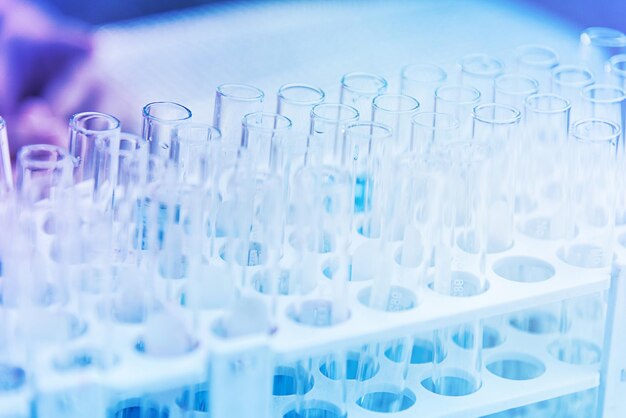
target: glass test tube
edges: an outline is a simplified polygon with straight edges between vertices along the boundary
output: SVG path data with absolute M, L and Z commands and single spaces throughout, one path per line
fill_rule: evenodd
M 11 164 L 11 158 L 9 148 L 7 133 L 6 123 L 3 118 L 0 117 L 0 199 L 3 199 L 9 191 L 13 190 L 14 185 L 13 182 L 13 174 Z
M 513 243 L 517 158 L 516 153 L 520 139 L 519 125 L 521 118 L 521 113 L 516 109 L 510 106 L 495 104 L 481 104 L 474 109 L 473 139 L 485 142 L 491 152 L 487 170 L 487 209 L 489 221 L 487 236 L 487 251 L 491 253 L 503 251 L 511 247 Z
M 258 112 L 244 116 L 242 121 L 243 131 L 241 143 L 241 148 L 246 149 L 253 163 L 258 169 L 276 172 L 280 168 L 282 164 L 280 152 L 283 139 L 292 127 L 291 120 L 284 116 L 278 114 Z
M 511 106 L 523 113 L 525 99 L 532 94 L 536 94 L 539 90 L 539 86 L 537 81 L 530 77 L 522 74 L 505 74 L 498 77 L 495 82 L 495 103 L 497 103 Z
M 405 66 L 401 72 L 401 93 L 416 98 L 420 104 L 420 110 L 426 112 L 430 112 L 434 111 L 435 101 L 435 90 L 443 84 L 447 78 L 447 73 L 440 66 L 429 64 L 415 64 Z
M 143 121 L 142 136 L 150 145 L 150 153 L 169 157 L 171 142 L 174 130 L 177 125 L 191 120 L 192 112 L 184 106 L 173 102 L 152 102 L 143 107 Z
M 551 83 L 552 71 L 559 63 L 559 58 L 556 52 L 547 46 L 539 45 L 524 45 L 517 48 L 515 52 L 516 58 L 516 69 L 519 73 L 527 75 L 538 82 L 538 91 L 544 93 L 549 92 L 551 88 Z
M 471 138 L 472 130 L 472 113 L 474 108 L 479 102 L 481 98 L 481 93 L 473 87 L 457 85 L 445 85 L 438 88 L 435 93 L 435 112 L 440 113 L 444 113 L 452 115 L 457 121 L 459 125 L 459 136 L 463 139 L 467 139 Z
M 519 185 L 516 206 L 518 217 L 518 228 L 523 234 L 538 239 L 547 239 L 551 240 L 564 238 L 566 233 L 565 215 L 566 207 L 566 190 L 567 142 L 570 118 L 570 102 L 561 96 L 543 93 L 529 96 L 526 100 L 523 127 L 523 140 L 520 145 L 520 161 L 518 178 L 524 179 Z
M 618 54 L 610 58 L 609 63 L 609 83 L 616 84 L 622 88 L 626 89 L 626 54 Z
M 583 67 L 568 65 L 562 65 L 554 68 L 552 74 L 552 93 L 556 94 L 565 98 L 571 103 L 570 119 L 574 123 L 583 118 L 582 100 L 581 91 L 584 88 L 594 83 L 594 76 L 591 71 Z
M 570 133 L 569 147 L 570 153 L 568 166 L 569 202 L 567 234 L 562 248 L 559 252 L 560 258 L 572 265 L 589 268 L 610 268 L 612 257 L 612 245 L 615 217 L 616 178 L 618 143 L 621 130 L 619 126 L 611 122 L 598 119 L 584 119 L 573 124 Z
M 305 84 L 285 84 L 279 88 L 277 95 L 277 108 L 276 113 L 284 116 L 291 120 L 293 130 L 309 133 L 311 122 L 311 111 L 314 106 L 323 102 L 325 98 L 325 92 L 320 88 Z
M 340 103 L 354 107 L 359 113 L 362 120 L 371 120 L 372 110 L 372 100 L 378 95 L 385 93 L 387 88 L 388 83 L 383 77 L 373 74 L 360 72 L 349 73 L 344 75 L 341 80 Z
M 186 123 L 176 127 L 173 135 L 170 155 L 170 159 L 177 165 L 179 178 L 178 182 L 191 185 L 204 186 L 209 176 L 209 172 L 216 170 L 218 154 L 218 149 L 221 143 L 221 134 L 219 130 L 210 125 L 202 123 Z
M 581 32 L 580 39 L 581 57 L 583 62 L 594 74 L 598 82 L 605 82 L 608 68 L 607 65 L 609 58 L 617 54 L 626 53 L 626 35 L 620 31 L 615 29 L 603 27 L 590 27 Z
M 261 112 L 263 108 L 264 95 L 263 91 L 253 86 L 245 84 L 228 83 L 220 85 L 216 88 L 215 105 L 213 117 L 213 125 L 221 132 L 225 148 L 232 149 L 236 149 L 240 147 L 241 139 L 242 120 L 245 115 L 252 113 Z
M 428 112 L 419 112 L 412 117 L 412 132 L 411 151 L 421 155 L 425 155 L 430 154 L 433 148 L 444 146 L 449 142 L 459 140 L 459 126 L 457 121 L 452 115 L 444 113 Z
M 393 135 L 392 154 L 395 155 L 409 151 L 411 148 L 411 117 L 419 110 L 420 106 L 418 101 L 412 97 L 400 94 L 383 94 L 373 98 L 372 109 L 372 120 L 379 123 L 386 125 L 392 129 Z
M 359 119 L 359 112 L 353 107 L 344 104 L 325 103 L 314 106 L 311 112 L 311 136 L 309 144 L 309 155 L 307 158 L 307 164 L 317 165 L 324 164 L 337 165 L 341 164 L 344 135 L 345 128 Z
M 503 73 L 504 69 L 504 64 L 496 58 L 485 54 L 471 54 L 462 58 L 459 64 L 461 70 L 460 75 L 461 85 L 470 86 L 476 88 L 481 94 L 482 99 L 487 102 L 492 102 L 494 99 L 494 85 L 495 79 Z

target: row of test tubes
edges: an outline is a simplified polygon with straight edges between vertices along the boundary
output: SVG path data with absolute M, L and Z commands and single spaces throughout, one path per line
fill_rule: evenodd
M 210 334 L 225 340 L 280 333 L 286 320 L 305 327 L 335 327 L 349 320 L 352 311 L 348 296 L 352 282 L 371 283 L 359 297 L 361 304 L 378 311 L 413 310 L 431 291 L 454 298 L 473 297 L 488 292 L 488 256 L 514 250 L 523 254 L 529 241 L 555 243 L 555 257 L 576 268 L 610 272 L 614 226 L 626 222 L 623 151 L 626 55 L 619 55 L 620 33 L 593 27 L 581 36 L 586 67 L 561 63 L 553 49 L 537 45 L 521 46 L 510 69 L 498 58 L 475 53 L 462 58 L 454 75 L 431 63 L 404 66 L 398 93 L 391 93 L 386 78 L 370 73 L 347 73 L 341 80 L 338 102 L 331 101 L 320 87 L 290 83 L 279 88 L 275 114 L 264 109 L 265 92 L 246 84 L 222 84 L 217 88 L 213 124 L 192 122 L 192 112 L 180 103 L 156 102 L 144 106 L 142 135 L 125 133 L 114 116 L 96 112 L 79 113 L 71 117 L 69 146 L 29 145 L 18 150 L 14 183 L 4 123 L 0 128 L 2 149 L 0 222 L 5 237 L 0 243 L 1 280 L 0 331 L 0 395 L 25 393 L 33 417 L 187 417 L 258 416 L 253 402 L 228 416 L 208 389 L 217 384 L 208 359 L 202 359 L 193 378 L 165 399 L 137 395 L 141 390 L 115 389 L 110 379 L 138 355 L 159 362 L 199 351 Z M 467 396 L 480 390 L 484 373 L 483 352 L 504 340 L 510 328 L 538 334 L 556 317 L 554 356 L 561 361 L 583 365 L 599 363 L 605 300 L 602 294 L 561 302 L 529 313 L 525 311 L 366 344 L 291 361 L 273 360 L 271 394 L 260 391 L 253 397 L 273 399 L 270 417 L 359 417 L 359 411 L 396 413 L 416 407 L 415 384 L 443 396 Z M 69 402 L 54 386 L 55 376 L 94 368 L 94 388 Z M 537 280 L 537 270 L 503 267 L 504 274 L 521 283 Z M 410 376 L 415 364 L 422 364 L 427 377 L 416 383 Z

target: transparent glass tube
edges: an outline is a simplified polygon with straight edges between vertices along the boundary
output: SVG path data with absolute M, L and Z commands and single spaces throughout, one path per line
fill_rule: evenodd
M 567 235 L 563 246 L 558 255 L 567 263 L 581 267 L 610 269 L 612 258 L 616 189 L 616 177 L 618 144 L 621 128 L 612 122 L 596 119 L 584 119 L 573 124 L 570 133 L 569 148 L 570 152 L 568 172 L 569 194 L 569 202 Z
M 457 121 L 459 125 L 459 137 L 466 139 L 471 138 L 472 128 L 472 113 L 474 108 L 479 102 L 481 98 L 481 93 L 473 87 L 457 85 L 446 85 L 438 88 L 435 93 L 435 112 L 440 113 L 444 113 L 452 115 Z
M 568 66 L 561 65 L 554 69 L 552 75 L 552 93 L 556 94 L 565 98 L 571 103 L 571 108 L 570 117 L 572 122 L 576 122 L 583 117 L 582 101 L 581 90 L 586 87 L 594 83 L 594 76 L 591 71 L 583 67 L 567 65 Z
M 418 101 L 412 97 L 400 94 L 384 94 L 375 97 L 372 104 L 372 120 L 389 126 L 393 132 L 393 147 L 392 154 L 396 155 L 402 153 L 409 151 L 411 148 L 411 117 L 419 110 L 420 106 Z
M 609 68 L 610 74 L 609 81 L 614 84 L 626 89 L 626 54 L 619 54 L 610 58 L 609 63 Z
M 444 113 L 428 112 L 419 112 L 413 116 L 412 120 L 411 147 L 411 151 L 415 152 L 420 155 L 425 155 L 430 153 L 432 149 L 444 145 L 449 142 L 459 140 L 459 127 L 458 122 L 452 115 Z
M 279 88 L 277 95 L 277 109 L 276 113 L 284 116 L 292 120 L 293 130 L 308 133 L 310 132 L 311 118 L 311 111 L 315 105 L 322 103 L 325 98 L 325 92 L 320 88 L 305 84 L 285 84 Z
M 434 111 L 435 101 L 435 90 L 443 84 L 447 78 L 447 73 L 441 67 L 431 64 L 415 64 L 405 66 L 401 72 L 401 93 L 416 98 L 420 104 L 420 110 L 426 112 L 430 112 Z
M 374 74 L 359 72 L 345 74 L 341 80 L 340 103 L 354 107 L 358 111 L 361 116 L 362 120 L 371 120 L 372 112 L 372 102 L 375 97 L 386 92 L 388 83 L 383 77 Z
M 309 146 L 309 156 L 306 162 L 314 165 L 325 164 L 341 164 L 344 131 L 346 127 L 359 119 L 359 112 L 353 107 L 344 104 L 324 103 L 319 105 L 314 106 L 311 112 L 311 136 Z
M 13 173 L 11 163 L 11 159 L 8 141 L 6 123 L 3 118 L 0 117 L 0 198 L 3 198 L 9 191 L 13 190 L 14 185 L 13 182 Z
M 560 239 L 565 237 L 566 225 L 564 221 L 566 188 L 567 142 L 570 120 L 570 102 L 561 96 L 543 93 L 529 96 L 526 100 L 523 128 L 524 139 L 520 143 L 520 161 L 518 178 L 522 179 L 517 190 L 516 208 L 518 215 L 518 228 L 523 234 L 538 239 Z
M 609 58 L 617 54 L 626 53 L 626 35 L 620 31 L 615 29 L 603 27 L 590 27 L 581 32 L 580 39 L 581 57 L 586 66 L 591 69 L 599 82 L 605 82 L 607 73 L 607 63 Z
M 243 133 L 241 147 L 246 150 L 254 165 L 259 169 L 272 171 L 276 172 L 282 165 L 282 157 L 280 154 L 282 142 L 292 126 L 291 120 L 284 116 L 278 114 L 257 112 L 244 116 L 242 121 Z
M 526 98 L 531 95 L 539 92 L 539 86 L 537 81 L 530 77 L 522 74 L 505 74 L 498 77 L 495 82 L 495 102 L 501 104 L 508 105 L 514 107 L 522 112 L 524 111 L 524 103 Z
M 210 125 L 202 123 L 186 123 L 176 127 L 173 135 L 170 158 L 177 165 L 178 177 L 178 181 L 184 184 L 202 186 L 209 180 L 210 174 L 216 170 L 218 151 L 221 141 L 221 134 L 219 130 Z
M 93 179 L 95 174 L 95 158 L 96 142 L 105 138 L 110 138 L 114 139 L 119 138 L 121 130 L 119 120 L 112 116 L 107 114 L 95 112 L 86 112 L 76 114 L 72 116 L 69 123 L 70 129 L 69 153 L 74 160 L 75 167 L 74 172 L 74 177 L 76 184 Z
M 67 179 L 70 159 L 67 153 L 63 148 L 56 146 L 44 144 L 38 145 L 30 145 L 22 147 L 18 152 L 16 169 L 17 175 L 16 187 L 19 195 L 22 201 L 27 204 L 34 204 L 46 199 L 53 199 L 57 190 L 62 186 L 64 181 L 67 187 L 72 181 Z
M 492 102 L 494 99 L 494 80 L 504 72 L 504 64 L 497 58 L 484 54 L 471 54 L 462 58 L 459 64 L 461 70 L 460 75 L 461 84 L 465 86 L 470 86 L 476 88 L 481 94 L 482 99 L 487 102 Z
M 253 86 L 245 84 L 228 83 L 219 85 L 216 89 L 215 104 L 213 118 L 213 125 L 221 132 L 225 147 L 231 149 L 236 149 L 241 145 L 242 125 L 242 120 L 245 115 L 252 113 L 261 112 L 263 108 L 264 95 L 263 91 Z
M 538 88 L 539 92 L 549 92 L 551 87 L 551 81 L 552 71 L 559 63 L 559 58 L 557 53 L 549 47 L 541 45 L 524 45 L 517 48 L 515 52 L 516 58 L 516 71 L 532 78 L 538 82 Z
M 143 121 L 142 136 L 150 145 L 150 153 L 169 157 L 172 138 L 175 127 L 181 123 L 190 121 L 192 116 L 192 112 L 184 106 L 173 102 L 152 102 L 143 107 Z
M 519 126 L 522 114 L 514 107 L 496 104 L 482 104 L 475 108 L 473 114 L 473 139 L 485 142 L 490 150 L 490 158 L 487 164 L 487 180 L 488 184 L 487 211 L 490 222 L 487 231 L 487 252 L 493 252 L 505 251 L 513 245 L 514 220 L 517 161 L 515 157 L 519 145 L 520 137 Z

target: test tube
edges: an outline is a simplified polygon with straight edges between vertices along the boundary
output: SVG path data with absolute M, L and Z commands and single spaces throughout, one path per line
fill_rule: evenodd
M 610 83 L 615 84 L 625 89 L 626 89 L 626 54 L 618 54 L 610 58 L 609 63 L 609 70 L 610 74 L 609 81 Z
M 411 117 L 421 108 L 419 103 L 415 98 L 401 94 L 383 94 L 373 98 L 372 109 L 372 120 L 376 122 L 384 124 L 390 127 L 393 133 L 393 147 L 392 154 L 395 155 L 409 151 L 411 148 Z
M 22 201 L 27 204 L 34 204 L 43 200 L 54 198 L 55 193 L 61 185 L 67 170 L 67 163 L 69 159 L 67 152 L 62 148 L 57 146 L 45 144 L 23 146 L 18 152 L 16 171 L 17 172 L 16 187 L 19 195 Z
M 170 158 L 178 166 L 179 183 L 204 186 L 209 176 L 209 171 L 215 171 L 217 163 L 218 151 L 221 141 L 221 133 L 217 129 L 210 125 L 202 123 L 186 123 L 178 126 L 174 129 L 170 154 Z
M 594 74 L 589 70 L 582 67 L 570 65 L 562 65 L 554 68 L 552 75 L 552 93 L 556 94 L 565 98 L 570 102 L 571 106 L 570 117 L 573 123 L 579 120 L 583 117 L 582 101 L 581 90 L 594 83 Z
M 384 78 L 378 75 L 364 72 L 352 72 L 344 75 L 341 80 L 340 103 L 354 107 L 356 109 L 363 120 L 371 120 L 372 110 L 372 102 L 375 97 L 386 92 L 388 83 Z
M 359 113 L 354 107 L 342 104 L 328 103 L 325 103 L 314 106 L 311 112 L 311 136 L 309 144 L 309 155 L 307 158 L 307 164 L 319 165 L 324 164 L 339 165 L 341 162 L 344 132 L 346 127 L 359 119 Z
M 484 54 L 470 54 L 462 58 L 459 64 L 461 72 L 460 77 L 461 83 L 465 86 L 470 86 L 476 88 L 481 94 L 481 98 L 488 103 L 494 101 L 494 80 L 504 72 L 504 64 L 497 58 Z
M 247 150 L 252 162 L 258 169 L 276 172 L 282 164 L 280 152 L 283 139 L 292 126 L 291 120 L 284 116 L 278 114 L 258 112 L 244 116 L 242 121 L 243 131 L 241 143 L 241 147 Z
M 473 139 L 486 143 L 489 148 L 491 155 L 488 162 L 487 175 L 488 193 L 487 210 L 489 221 L 487 233 L 487 251 L 491 253 L 504 251 L 513 245 L 513 241 L 517 161 L 516 153 L 520 139 L 519 125 L 521 118 L 521 113 L 516 109 L 510 106 L 495 104 L 482 104 L 475 108 L 473 114 Z
M 538 88 L 539 92 L 545 93 L 550 91 L 552 71 L 559 63 L 559 58 L 557 53 L 549 47 L 541 45 L 524 45 L 517 48 L 515 52 L 516 58 L 516 66 L 519 73 L 526 75 L 530 77 L 538 82 Z
M 242 120 L 245 115 L 263 111 L 263 106 L 264 94 L 262 90 L 250 85 L 234 83 L 220 84 L 216 89 L 215 104 L 213 119 L 213 125 L 221 132 L 225 147 L 229 149 L 236 149 L 240 147 L 242 128 Z
M 604 27 L 590 27 L 581 32 L 580 39 L 581 57 L 586 66 L 592 70 L 599 82 L 606 82 L 607 63 L 609 58 L 617 54 L 626 53 L 626 35 L 620 31 L 615 29 Z
M 435 112 L 440 113 L 444 113 L 452 115 L 457 121 L 459 125 L 459 137 L 466 139 L 470 139 L 472 132 L 472 114 L 474 107 L 478 104 L 481 99 L 481 93 L 475 88 L 469 86 L 453 85 L 445 85 L 438 88 L 435 93 Z
M 175 126 L 191 120 L 192 112 L 184 106 L 173 102 L 152 102 L 143 107 L 143 121 L 142 136 L 150 145 L 150 154 L 158 154 L 167 157 L 170 155 L 170 148 Z
M 498 77 L 495 82 L 495 103 L 497 103 L 511 106 L 523 112 L 525 99 L 529 96 L 538 92 L 539 88 L 538 82 L 534 79 L 528 76 L 521 74 L 505 74 Z
M 11 158 L 9 148 L 7 133 L 6 123 L 3 118 L 0 117 L 0 198 L 4 198 L 9 191 L 13 190 L 14 185 L 13 182 L 13 174 L 11 164 Z
M 93 179 L 95 172 L 95 158 L 96 142 L 104 138 L 111 138 L 114 140 L 118 139 L 121 130 L 119 120 L 112 116 L 107 114 L 96 112 L 83 112 L 72 116 L 69 123 L 70 129 L 69 153 L 74 160 L 75 167 L 74 174 L 75 183 L 85 182 Z
M 433 148 L 444 146 L 449 142 L 459 140 L 459 126 L 457 121 L 451 114 L 432 112 L 419 112 L 412 117 L 412 132 L 411 151 L 421 155 L 426 155 L 430 153 Z
M 525 179 L 519 185 L 517 198 L 518 228 L 524 234 L 533 238 L 553 240 L 564 238 L 566 233 L 563 213 L 566 213 L 566 178 L 567 172 L 564 168 L 567 164 L 567 142 L 570 120 L 570 101 L 560 96 L 549 93 L 530 95 L 525 102 L 525 117 L 523 125 L 524 139 L 521 143 L 520 152 L 519 178 Z
M 616 178 L 618 143 L 621 130 L 619 126 L 611 122 L 598 119 L 583 119 L 573 124 L 570 133 L 569 148 L 570 152 L 568 170 L 569 202 L 567 233 L 564 244 L 559 253 L 560 258 L 570 264 L 581 267 L 609 269 L 612 261 L 612 245 L 615 217 Z
M 276 113 L 284 116 L 292 121 L 293 130 L 302 132 L 309 133 L 311 122 L 310 114 L 313 107 L 323 102 L 325 98 L 325 92 L 320 88 L 305 84 L 285 84 L 280 87 L 277 94 L 277 108 Z
M 416 98 L 420 104 L 420 111 L 429 112 L 434 111 L 435 101 L 435 90 L 443 84 L 447 78 L 447 74 L 444 69 L 436 65 L 430 64 L 415 64 L 405 66 L 401 72 L 401 93 Z

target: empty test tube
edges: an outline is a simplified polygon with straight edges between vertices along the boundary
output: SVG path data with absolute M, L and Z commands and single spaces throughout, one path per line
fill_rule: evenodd
M 0 116 L 0 198 L 3 198 L 9 191 L 13 190 L 14 185 L 13 182 L 13 174 L 11 164 L 11 158 L 9 150 L 6 122 Z
M 278 114 L 258 112 L 245 115 L 242 120 L 243 132 L 241 143 L 241 147 L 246 149 L 251 162 L 257 169 L 276 172 L 282 165 L 282 157 L 280 154 L 282 142 L 292 126 L 291 120 L 284 116 Z
M 438 88 L 435 93 L 435 112 L 440 113 L 444 113 L 452 115 L 458 123 L 459 127 L 459 136 L 464 139 L 470 139 L 472 132 L 472 113 L 475 106 L 477 106 L 481 98 L 481 93 L 475 88 L 469 86 L 453 85 L 445 85 Z
M 603 27 L 589 27 L 582 32 L 580 36 L 580 41 L 581 57 L 584 64 L 591 69 L 599 82 L 606 82 L 607 69 L 607 64 L 610 58 L 615 55 L 626 53 L 626 35 L 620 31 L 615 29 Z
M 338 165 L 341 163 L 344 137 L 344 133 L 347 126 L 352 124 L 359 119 L 359 113 L 354 107 L 342 104 L 328 103 L 323 103 L 313 107 L 311 113 L 311 135 L 309 143 L 309 155 L 307 158 L 307 164 L 317 165 L 326 164 Z
M 572 65 L 562 65 L 554 68 L 552 74 L 552 93 L 556 94 L 565 98 L 571 103 L 571 110 L 570 115 L 572 123 L 576 122 L 585 116 L 582 107 L 582 99 L 581 90 L 586 87 L 594 83 L 595 79 L 593 73 L 586 68 Z
M 494 100 L 494 80 L 504 72 L 504 64 L 497 58 L 484 54 L 471 54 L 462 58 L 459 64 L 460 70 L 460 76 L 461 84 L 465 86 L 471 86 L 477 89 L 481 94 L 482 101 L 491 102 Z
M 545 93 L 550 92 L 552 71 L 559 63 L 559 58 L 557 53 L 549 47 L 541 45 L 524 45 L 517 48 L 515 52 L 516 58 L 516 71 L 530 77 L 538 82 L 538 91 Z
M 521 74 L 504 74 L 495 79 L 495 98 L 494 102 L 497 103 L 511 106 L 523 113 L 525 100 L 529 96 L 538 92 L 539 88 L 538 82 L 531 77 Z
M 213 125 L 221 132 L 225 148 L 232 149 L 236 149 L 240 146 L 242 130 L 242 120 L 244 116 L 251 113 L 260 112 L 263 110 L 264 92 L 253 86 L 245 84 L 229 83 L 219 85 L 216 89 L 214 114 L 213 115 Z
M 420 155 L 426 155 L 430 153 L 433 148 L 444 146 L 449 142 L 459 140 L 459 126 L 457 121 L 451 114 L 432 112 L 419 112 L 412 117 L 412 130 L 411 151 Z
M 201 123 L 186 123 L 180 125 L 175 128 L 171 145 L 170 159 L 175 162 L 178 168 L 179 182 L 185 184 L 191 185 L 204 186 L 211 172 L 214 172 L 218 163 L 218 151 L 221 144 L 221 133 L 217 129 L 210 125 Z
M 388 82 L 382 77 L 375 74 L 359 72 L 345 74 L 341 80 L 340 103 L 354 107 L 359 113 L 362 120 L 371 120 L 372 110 L 372 102 L 375 97 L 386 92 Z
M 608 79 L 611 84 L 615 84 L 625 89 L 626 89 L 626 54 L 618 54 L 610 58 L 609 63 L 609 71 L 610 73 Z
M 435 99 L 435 90 L 446 82 L 447 74 L 444 69 L 436 65 L 430 64 L 415 64 L 405 66 L 401 72 L 401 93 L 416 98 L 420 104 L 420 110 L 426 112 L 430 112 L 434 111 Z
M 192 114 L 190 110 L 184 106 L 173 102 L 152 102 L 143 107 L 143 121 L 142 136 L 150 145 L 150 153 L 169 157 L 171 142 L 175 127 L 180 124 L 191 120 Z
M 277 95 L 277 108 L 276 113 L 284 116 L 291 120 L 293 126 L 293 130 L 302 132 L 309 133 L 311 122 L 310 114 L 313 107 L 323 102 L 325 98 L 325 92 L 320 88 L 305 84 L 285 84 L 279 88 Z
M 392 129 L 393 135 L 392 154 L 397 155 L 411 150 L 411 118 L 420 108 L 419 102 L 414 98 L 406 95 L 390 94 L 383 94 L 373 98 L 372 109 L 372 120 L 379 123 L 386 125 Z

